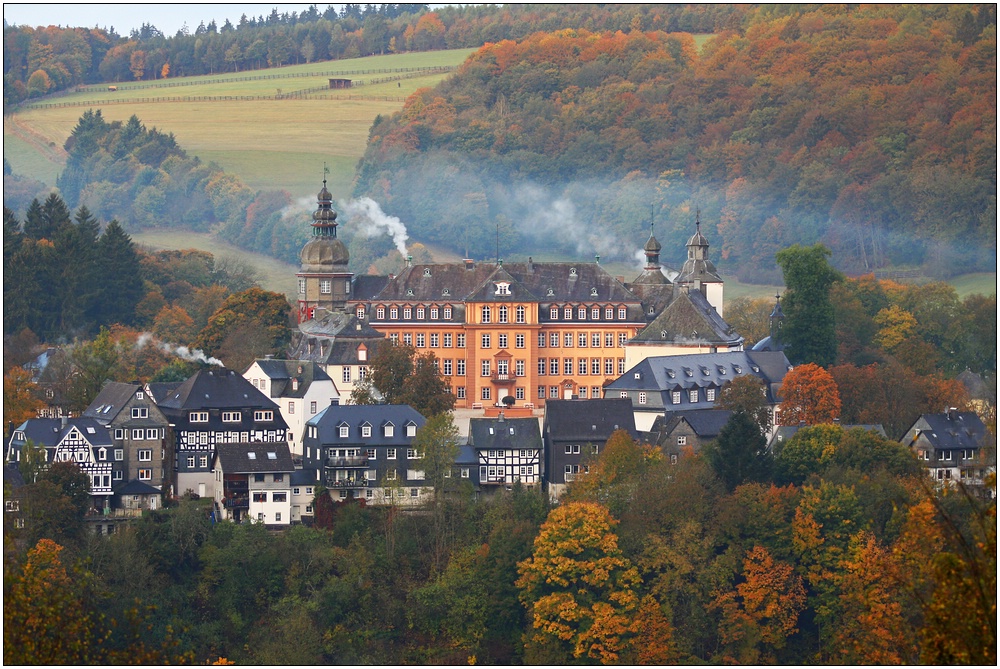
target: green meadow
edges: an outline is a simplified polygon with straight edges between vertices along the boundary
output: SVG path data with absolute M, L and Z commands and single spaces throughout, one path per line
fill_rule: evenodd
M 252 189 L 284 188 L 295 197 L 314 195 L 322 178 L 324 162 L 330 168 L 329 187 L 336 198 L 348 196 L 357 161 L 363 154 L 371 125 L 378 114 L 388 115 L 401 109 L 405 98 L 419 88 L 435 86 L 448 72 L 418 73 L 405 69 L 456 67 L 474 50 L 472 49 L 386 55 L 236 73 L 118 84 L 118 91 L 110 92 L 107 85 L 93 86 L 36 101 L 38 106 L 26 106 L 4 120 L 4 153 L 15 172 L 52 184 L 66 157 L 60 149 L 80 116 L 87 108 L 100 108 L 105 119 L 125 121 L 134 114 L 147 126 L 173 133 L 182 147 L 188 152 L 240 176 Z M 355 86 L 349 90 L 329 90 L 328 78 L 350 78 Z M 321 86 L 306 99 L 278 97 Z M 250 100 L 207 100 L 227 96 L 254 97 Z M 44 107 L 55 103 L 68 106 Z

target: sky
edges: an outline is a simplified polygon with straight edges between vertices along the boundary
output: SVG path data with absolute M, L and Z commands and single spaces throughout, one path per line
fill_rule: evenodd
M 207 24 L 214 19 L 220 28 L 228 17 L 233 26 L 237 24 L 242 14 L 249 16 L 267 16 L 274 7 L 281 13 L 302 12 L 314 3 L 322 13 L 330 4 L 340 7 L 338 3 L 321 2 L 305 3 L 242 4 L 200 3 L 176 4 L 162 3 L 152 4 L 130 3 L 117 4 L 75 3 L 4 3 L 4 19 L 7 24 L 27 25 L 32 27 L 54 25 L 66 27 L 88 27 L 114 28 L 119 35 L 128 35 L 132 29 L 138 29 L 144 23 L 152 24 L 165 35 L 172 37 L 186 23 L 192 34 L 202 20 Z

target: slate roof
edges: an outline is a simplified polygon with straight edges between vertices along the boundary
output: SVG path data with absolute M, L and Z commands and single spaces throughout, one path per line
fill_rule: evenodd
M 734 331 L 730 325 L 725 322 L 700 291 L 690 291 L 682 290 L 675 290 L 675 297 L 663 311 L 631 340 L 629 344 L 661 344 L 678 343 L 723 346 L 735 346 L 743 342 L 743 337 Z
M 523 262 L 498 265 L 494 263 L 449 263 L 413 265 L 388 282 L 384 289 L 371 299 L 378 302 L 418 302 L 469 301 L 473 299 L 508 301 L 515 299 L 526 301 L 595 302 L 637 302 L 638 298 L 598 263 L 545 263 Z M 498 296 L 482 289 L 489 283 L 496 281 L 516 281 L 518 291 L 523 291 L 522 297 Z
M 672 431 L 681 421 L 686 421 L 698 437 L 704 439 L 715 439 L 729 420 L 734 412 L 730 410 L 720 409 L 704 409 L 669 413 L 667 417 L 668 421 L 665 433 Z
M 109 381 L 104 384 L 98 395 L 84 411 L 81 415 L 85 417 L 93 418 L 104 424 L 110 423 L 132 398 L 136 392 L 142 390 L 142 386 L 138 384 Z
M 631 400 L 623 398 L 581 400 L 550 400 L 546 401 L 545 420 L 545 429 L 550 438 L 560 440 L 576 440 L 587 441 L 595 439 L 605 440 L 617 429 L 626 429 L 633 438 L 637 437 Z
M 111 435 L 106 427 L 92 418 L 78 417 L 66 419 L 66 426 L 62 425 L 62 418 L 35 418 L 27 420 L 15 429 L 15 433 L 23 433 L 26 440 L 31 440 L 37 445 L 47 447 L 55 447 L 75 427 L 79 430 L 86 440 L 93 446 L 112 446 L 112 440 Z M 12 435 L 11 444 L 19 444 L 24 443 L 19 441 Z
M 390 276 L 372 275 L 359 275 L 354 277 L 352 300 L 366 300 L 370 299 L 380 292 L 390 281 Z
M 305 396 L 314 381 L 332 381 L 331 377 L 316 362 L 301 360 L 290 360 L 258 359 L 254 362 L 269 379 L 268 390 L 271 398 L 279 397 L 286 398 L 300 398 Z M 293 390 L 292 379 L 298 379 L 298 388 Z
M 144 482 L 133 479 L 113 490 L 116 495 L 149 495 L 153 494 L 158 495 L 162 492 L 154 487 Z
M 456 457 L 455 464 L 460 466 L 465 465 L 478 465 L 479 460 L 477 450 L 470 445 L 460 445 L 458 453 Z M 472 477 L 478 479 L 478 474 Z
M 921 429 L 920 436 L 925 438 L 936 449 L 972 449 L 981 447 L 985 436 L 985 425 L 975 412 L 960 412 L 956 411 L 939 414 L 923 414 L 906 434 L 910 435 L 915 429 Z
M 503 450 L 516 449 L 534 449 L 541 452 L 542 444 L 541 434 L 537 418 L 506 418 L 502 420 L 498 418 L 472 418 L 470 422 L 470 445 L 477 450 L 499 449 Z
M 379 345 L 385 339 L 385 335 L 371 327 L 368 323 L 358 320 L 354 313 L 317 309 L 316 315 L 313 319 L 300 323 L 298 327 L 299 335 L 294 338 L 293 343 L 288 352 L 289 359 L 314 362 L 325 365 L 336 364 L 358 364 L 357 355 L 358 346 L 363 343 L 367 347 L 370 360 Z
M 317 426 L 317 439 L 320 445 L 337 444 L 362 444 L 369 441 L 374 444 L 393 446 L 404 446 L 411 443 L 413 437 L 407 437 L 404 426 L 412 421 L 419 429 L 427 420 L 409 405 L 329 405 L 308 421 L 307 426 Z M 380 428 L 387 423 L 392 423 L 395 429 L 392 437 L 385 437 Z M 372 427 L 372 437 L 361 437 L 361 426 L 366 423 Z M 339 436 L 339 428 L 344 422 L 349 426 L 349 437 L 345 439 Z
M 315 486 L 317 483 L 315 470 L 309 469 L 297 469 L 290 475 L 290 482 L 292 486 Z
M 160 405 L 166 399 L 172 395 L 184 382 L 151 382 L 146 384 L 146 388 L 155 404 Z
M 270 443 L 243 443 L 217 444 L 213 464 L 220 463 L 224 472 L 228 474 L 271 473 L 293 473 L 295 469 L 290 452 L 286 443 L 282 442 L 272 442 Z
M 606 387 L 606 393 L 627 390 L 640 390 L 664 393 L 676 390 L 710 387 L 720 388 L 734 377 L 751 374 L 766 381 L 769 402 L 774 404 L 784 376 L 791 366 L 783 352 L 758 352 L 741 351 L 665 356 L 655 356 L 644 359 Z M 714 403 L 703 400 L 688 406 L 692 409 L 710 409 L 714 407 Z
M 175 410 L 194 410 L 240 408 L 257 408 L 277 410 L 277 405 L 249 382 L 233 370 L 218 367 L 200 370 L 174 390 L 171 394 L 159 403 L 160 408 Z

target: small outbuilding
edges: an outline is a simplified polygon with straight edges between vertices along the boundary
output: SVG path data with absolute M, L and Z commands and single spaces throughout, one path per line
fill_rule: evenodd
M 329 81 L 329 89 L 348 89 L 352 87 L 352 80 L 348 79 L 335 78 L 331 78 Z

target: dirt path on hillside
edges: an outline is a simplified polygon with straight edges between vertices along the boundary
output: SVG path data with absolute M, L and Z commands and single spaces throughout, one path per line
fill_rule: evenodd
M 68 154 L 61 146 L 50 140 L 20 121 L 16 114 L 11 114 L 4 117 L 4 124 L 6 130 L 29 144 L 48 160 L 60 164 L 65 164 Z

